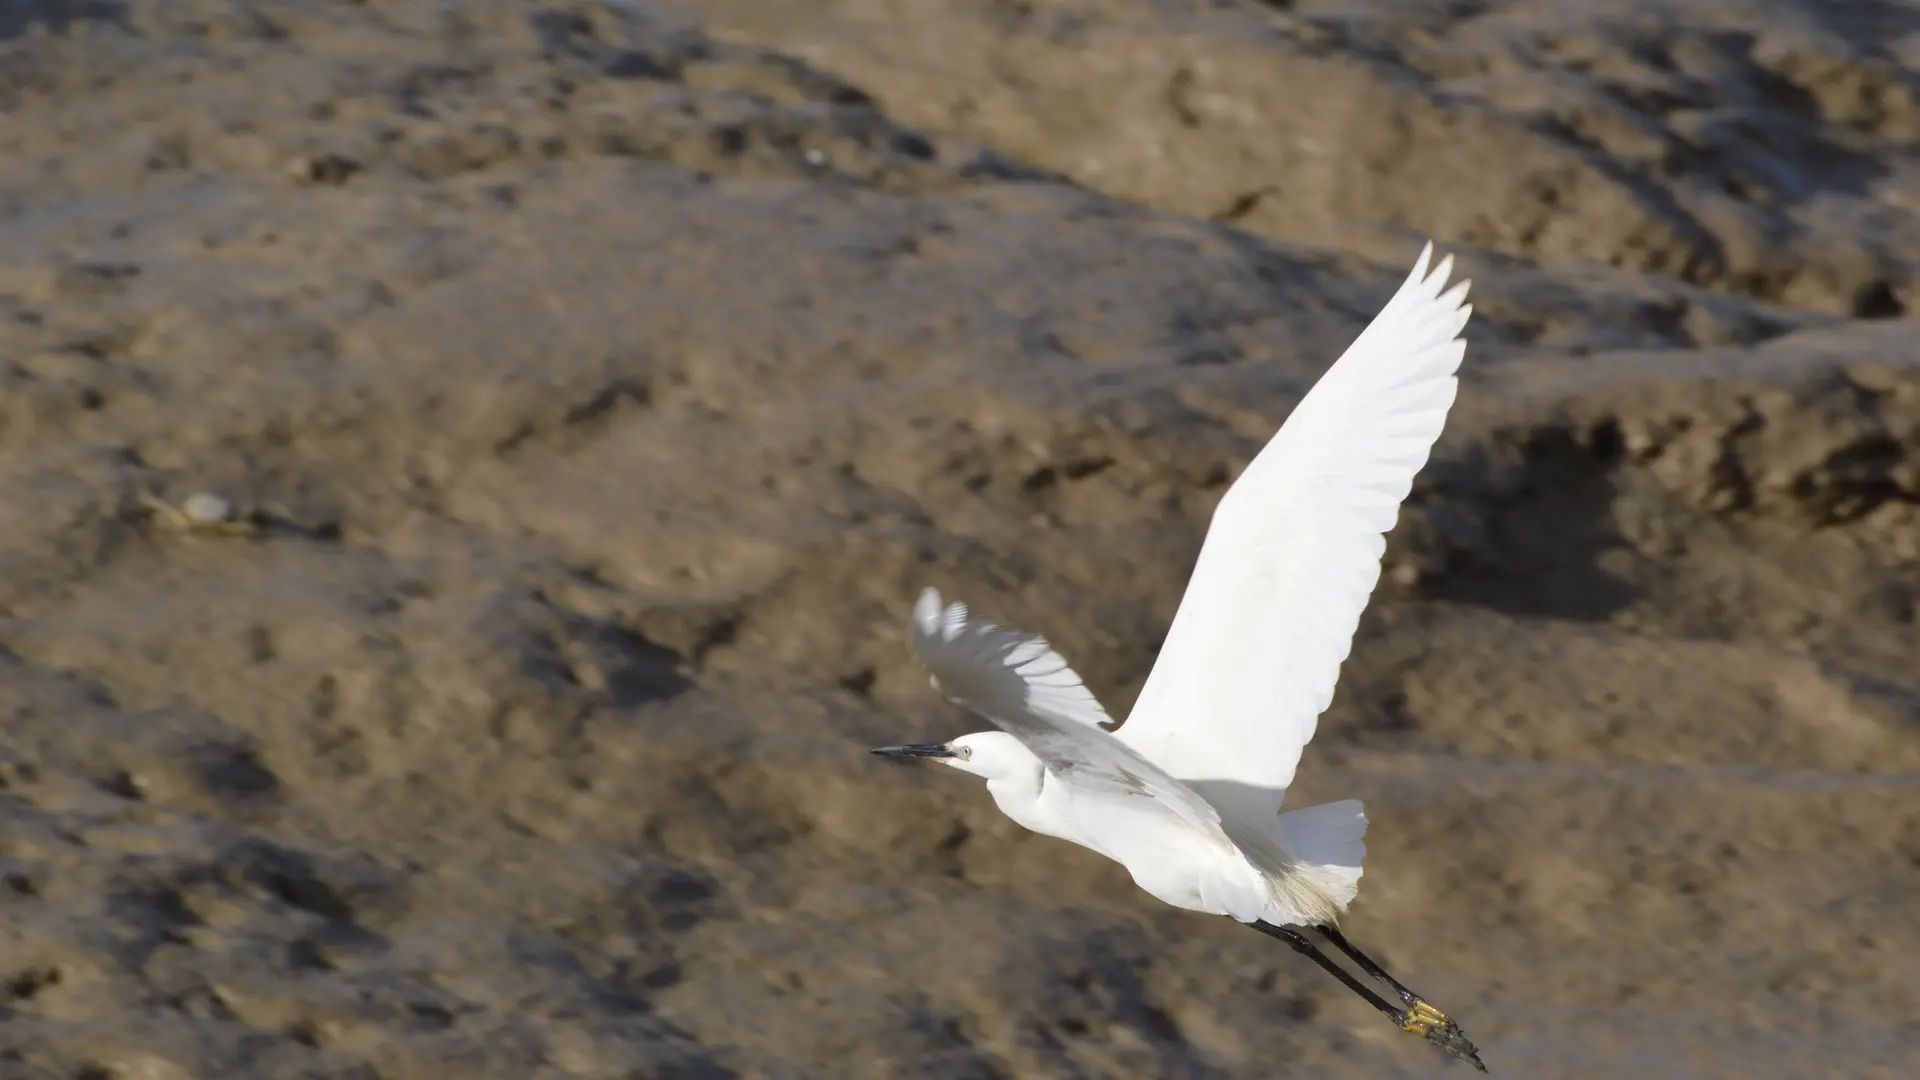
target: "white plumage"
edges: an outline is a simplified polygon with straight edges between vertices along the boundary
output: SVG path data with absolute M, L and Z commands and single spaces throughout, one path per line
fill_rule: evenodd
M 877 753 L 934 758 L 983 778 L 1002 812 L 1029 829 L 1084 845 L 1124 864 L 1140 887 L 1167 903 L 1263 926 L 1329 966 L 1290 926 L 1316 927 L 1380 977 L 1390 979 L 1332 929 L 1353 898 L 1361 874 L 1366 818 L 1355 799 L 1281 813 L 1301 753 L 1331 699 L 1359 620 L 1378 581 L 1385 539 L 1453 404 L 1465 345 L 1459 336 L 1470 315 L 1465 281 L 1444 292 L 1452 258 L 1429 271 L 1430 243 L 1394 297 L 1308 394 L 1220 500 L 1166 641 L 1130 716 L 1118 729 L 1066 661 L 1038 636 L 975 619 L 928 588 L 915 607 L 911 643 L 938 690 L 1000 728 L 937 745 L 875 748 Z M 1402 1013 L 1370 997 L 1406 1027 L 1479 1064 L 1457 1026 L 1395 982 L 1411 1011 Z
M 1068 663 L 1039 636 L 969 618 L 965 604 L 946 605 L 929 589 L 915 606 L 912 645 L 941 692 L 1002 729 L 953 741 L 947 764 L 986 777 L 1000 809 L 1030 828 L 1080 844 L 1125 863 L 1141 887 L 1170 903 L 1250 921 L 1316 925 L 1340 918 L 1359 885 L 1367 819 L 1354 799 L 1280 813 L 1297 762 L 1327 704 L 1379 574 L 1385 539 L 1452 406 L 1467 320 L 1467 281 L 1446 289 L 1452 257 L 1429 273 L 1430 243 L 1403 284 L 1221 498 L 1165 643 L 1127 722 L 1116 727 Z
M 1465 344 L 1458 336 L 1469 318 L 1465 281 L 1442 295 L 1452 265 L 1449 257 L 1428 277 L 1429 245 L 1397 294 L 1313 388 L 1218 503 L 1190 581 L 1161 652 L 1119 737 L 1223 807 L 1255 817 L 1277 813 L 1301 752 L 1333 696 L 1339 671 L 1380 573 L 1385 538 L 1442 428 L 1455 396 Z

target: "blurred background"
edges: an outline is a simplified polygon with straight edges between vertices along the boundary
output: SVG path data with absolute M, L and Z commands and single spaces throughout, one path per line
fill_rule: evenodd
M 1363 797 L 1372 820 L 1367 871 L 1347 932 L 1470 1032 L 1497 1077 L 1911 1078 L 1920 1043 L 1920 332 L 1920 6 L 1906 0 L 779 0 L 589 3 L 488 0 L 3 0 L 0 43 L 0 1077 L 63 1080 L 1369 1077 L 1468 1075 L 1273 941 L 1153 902 L 1113 863 L 1011 826 L 969 777 L 872 760 L 867 744 L 948 738 L 981 725 L 935 699 L 903 645 L 909 604 L 927 583 L 1053 640 L 1119 716 L 1146 674 L 1222 489 L 1391 293 L 1429 236 L 1475 281 L 1460 404 L 1390 539 L 1386 574 L 1290 802 Z

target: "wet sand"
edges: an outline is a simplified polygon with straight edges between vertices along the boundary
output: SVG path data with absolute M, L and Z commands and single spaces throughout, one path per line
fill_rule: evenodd
M 1138 692 L 1222 489 L 1383 302 L 1430 235 L 1475 282 L 1460 405 L 1389 542 L 1388 569 L 1290 801 L 1366 800 L 1370 857 L 1348 934 L 1467 1028 L 1497 1077 L 1908 1077 L 1920 1049 L 1920 323 L 1920 7 L 1898 2 L 1185 3 L 1180 0 L 553 4 L 380 0 L 343 4 L 39 0 L 0 11 L 0 1076 L 42 1078 L 1394 1077 L 1467 1075 L 1274 942 L 1140 895 L 1117 865 L 1012 827 L 968 777 L 875 762 L 867 744 L 950 737 L 980 725 L 935 699 L 903 648 L 903 621 L 925 583 L 1054 640 L 1117 716 Z M 210 489 L 260 513 L 257 537 L 179 535 L 142 503 Z

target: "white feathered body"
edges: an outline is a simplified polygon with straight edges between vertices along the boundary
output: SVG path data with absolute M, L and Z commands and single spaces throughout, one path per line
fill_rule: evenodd
M 1078 799 L 1072 782 L 1059 777 L 1012 736 L 995 731 L 967 736 L 964 741 L 978 747 L 985 740 L 1005 739 L 1011 745 L 996 747 L 1000 760 L 1017 762 L 997 769 L 985 786 L 1000 811 L 1015 823 L 1035 833 L 1076 843 L 1125 866 L 1138 887 L 1166 904 L 1184 909 L 1277 924 L 1320 925 L 1336 923 L 1355 895 L 1364 856 L 1365 817 L 1359 800 L 1345 800 L 1277 814 L 1266 832 L 1244 831 L 1224 819 L 1214 829 L 1196 829 L 1189 819 L 1163 812 L 1158 805 Z

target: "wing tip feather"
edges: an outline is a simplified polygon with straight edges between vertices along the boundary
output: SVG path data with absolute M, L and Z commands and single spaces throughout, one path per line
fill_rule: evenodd
M 931 586 L 923 588 L 916 601 L 913 613 L 913 621 L 916 629 L 926 633 L 933 633 L 938 629 L 942 612 L 942 598 L 937 589 Z
M 1409 283 L 1424 281 L 1428 276 L 1428 270 L 1434 249 L 1433 241 L 1429 239 L 1425 243 L 1420 254 L 1417 258 L 1409 276 Z

